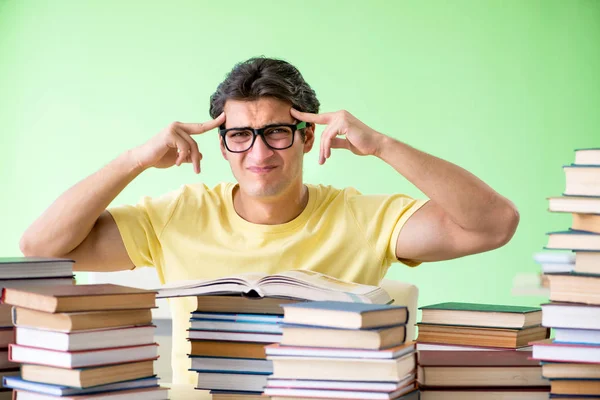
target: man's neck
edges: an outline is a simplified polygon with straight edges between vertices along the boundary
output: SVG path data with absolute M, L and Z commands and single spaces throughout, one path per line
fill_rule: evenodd
M 249 222 L 257 224 L 268 225 L 276 225 L 285 223 L 291 221 L 301 214 L 308 202 L 309 193 L 306 186 L 301 183 L 292 187 L 275 199 L 267 199 L 254 197 L 245 195 L 237 185 L 233 193 L 233 202 L 234 208 L 238 215 Z

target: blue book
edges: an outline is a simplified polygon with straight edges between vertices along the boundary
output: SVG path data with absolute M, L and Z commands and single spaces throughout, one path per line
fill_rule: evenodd
M 375 304 L 355 303 L 335 301 L 313 301 L 309 302 L 281 305 L 284 311 L 284 324 L 315 326 L 350 329 L 363 329 L 402 325 L 406 324 L 409 318 L 409 312 L 407 306 Z
M 158 376 L 144 378 L 97 386 L 82 389 L 78 388 L 34 382 L 24 380 L 19 377 L 3 377 L 3 387 L 27 391 L 54 396 L 65 396 L 89 394 L 132 389 L 158 387 Z
M 217 313 L 207 312 L 195 311 L 191 313 L 191 320 L 216 320 L 231 321 L 244 322 L 267 323 L 280 323 L 283 317 L 279 315 L 259 314 L 237 313 Z

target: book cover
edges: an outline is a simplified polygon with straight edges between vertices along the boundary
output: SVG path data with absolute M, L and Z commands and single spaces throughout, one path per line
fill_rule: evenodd
M 500 351 L 496 352 L 490 351 L 483 351 L 479 352 L 469 351 L 427 351 L 419 353 L 419 365 L 423 367 L 519 367 L 539 367 L 539 360 L 531 360 L 532 351 Z
M 507 313 L 517 313 L 522 314 L 541 311 L 541 308 L 537 307 L 518 306 L 470 303 L 452 302 L 446 302 L 437 304 L 419 307 L 419 309 L 434 309 L 441 310 L 464 311 L 488 312 Z
M 376 304 L 358 303 L 353 303 L 337 301 L 313 301 L 309 302 L 305 302 L 281 305 L 285 310 L 289 308 L 297 308 L 306 309 L 325 310 L 338 311 L 362 314 L 370 312 L 396 310 L 406 310 L 407 306 L 400 306 Z

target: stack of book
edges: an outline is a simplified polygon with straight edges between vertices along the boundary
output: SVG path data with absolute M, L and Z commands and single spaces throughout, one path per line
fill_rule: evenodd
M 419 353 L 419 369 L 418 378 L 422 399 L 430 400 L 445 399 L 538 399 L 547 398 L 549 382 L 542 377 L 541 367 L 538 362 L 530 360 L 532 354 L 529 342 L 548 338 L 549 330 L 541 325 L 542 313 L 540 307 L 529 307 L 464 303 L 441 303 L 420 308 L 422 313 L 417 342 L 417 349 Z
M 65 259 L 25 257 L 12 257 L 10 258 L 0 258 L 0 288 L 21 288 L 27 286 L 43 286 L 60 284 L 69 285 L 74 283 L 73 274 L 73 261 Z M 14 338 L 14 330 L 12 322 L 10 305 L 0 304 L 0 381 L 4 377 L 19 376 L 18 364 L 10 362 L 8 358 L 8 347 Z M 2 383 L 0 382 L 0 399 L 11 399 L 13 391 L 9 388 L 4 388 Z
M 406 323 L 408 319 L 408 309 L 403 306 L 364 304 L 333 301 L 316 301 L 284 305 L 283 332 L 281 343 L 266 346 L 267 359 L 273 362 L 273 374 L 268 378 L 264 393 L 275 400 L 305 399 L 417 399 L 416 380 L 416 355 L 414 342 L 406 343 Z
M 294 302 L 290 300 L 270 298 L 252 298 L 241 296 L 198 296 L 197 310 L 191 314 L 188 336 L 191 343 L 191 370 L 198 373 L 197 389 L 211 391 L 213 399 L 264 400 L 262 393 L 268 375 L 272 374 L 272 361 L 267 361 L 264 346 L 281 341 L 281 323 L 283 316 L 281 304 Z
M 310 301 L 331 300 L 350 303 L 354 302 L 387 304 L 393 301 L 385 291 L 379 287 L 342 281 L 313 271 L 303 270 L 293 270 L 274 275 L 251 273 L 211 280 L 176 282 L 166 285 L 159 289 L 158 298 L 197 296 L 198 302 L 197 309 L 191 313 L 190 327 L 186 335 L 191 343 L 191 370 L 198 374 L 197 390 L 210 390 L 214 400 L 243 400 L 264 399 L 263 390 L 273 370 L 272 360 L 268 360 L 265 347 L 282 341 L 283 306 Z
M 556 258 L 563 257 L 568 260 L 558 269 L 545 272 L 550 288 L 550 302 L 542 305 L 543 314 L 542 325 L 553 329 L 555 339 L 533 342 L 533 357 L 542 362 L 543 375 L 551 381 L 551 398 L 600 398 L 600 149 L 582 149 L 575 152 L 575 163 L 565 167 L 566 179 L 566 188 L 563 196 L 550 198 L 550 212 L 572 213 L 572 224 L 569 230 L 549 233 L 546 249 L 557 253 Z M 564 250 L 572 253 L 571 257 L 563 255 Z
M 157 356 L 157 346 L 154 340 L 151 309 L 155 307 L 155 292 L 114 285 L 102 284 L 98 285 L 66 285 L 14 288 L 3 288 L 1 300 L 5 304 L 13 306 L 12 319 L 15 326 L 15 342 L 9 345 L 9 361 L 21 364 L 21 377 L 4 377 L 4 385 L 13 389 L 14 400 L 61 399 L 127 399 L 162 400 L 168 398 L 167 390 L 158 386 L 158 380 L 153 371 L 153 363 Z

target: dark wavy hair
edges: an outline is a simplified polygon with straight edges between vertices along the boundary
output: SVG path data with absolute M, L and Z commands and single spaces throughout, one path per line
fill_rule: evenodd
M 302 112 L 318 113 L 320 104 L 313 89 L 308 85 L 297 68 L 284 60 L 262 57 L 255 57 L 239 63 L 228 73 L 224 81 L 220 83 L 210 98 L 210 114 L 212 118 L 218 117 L 222 112 L 226 101 L 230 99 L 237 100 L 255 100 L 261 97 L 273 97 L 291 103 L 293 107 Z

